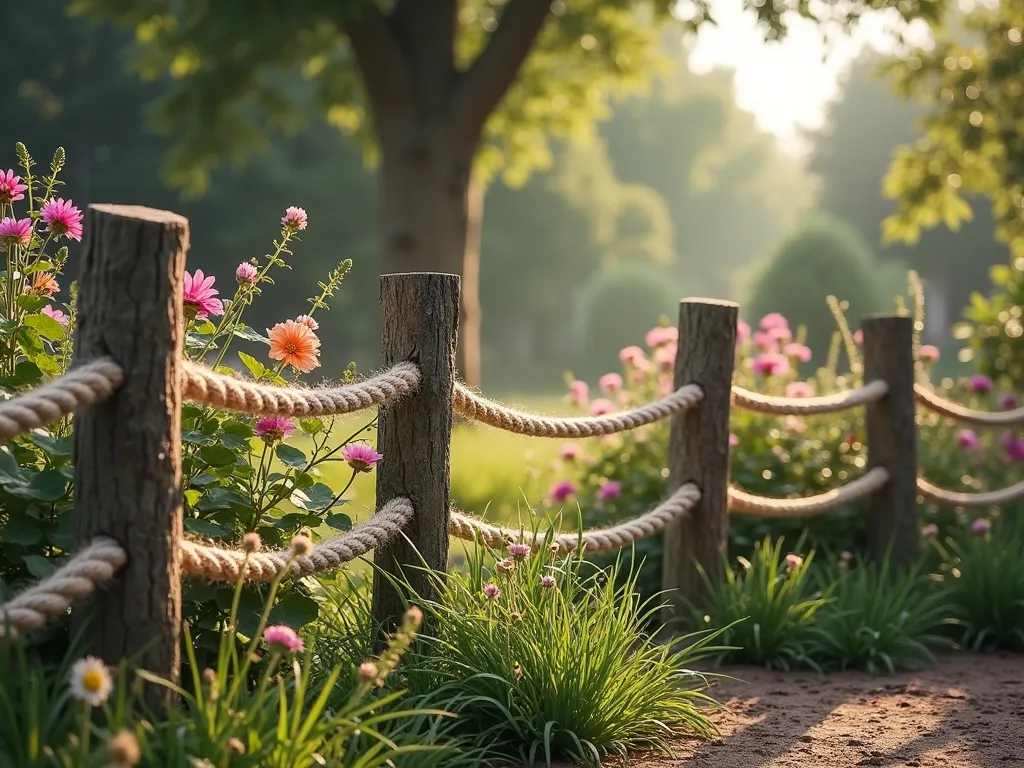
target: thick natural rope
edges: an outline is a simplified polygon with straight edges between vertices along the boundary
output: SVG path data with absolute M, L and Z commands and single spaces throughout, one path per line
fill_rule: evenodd
M 917 477 L 917 491 L 926 501 L 950 506 L 979 507 L 1002 506 L 1024 498 L 1024 481 L 1002 489 L 986 492 L 972 492 L 966 493 L 950 491 L 931 484 L 922 478 Z
M 581 534 L 573 533 L 562 533 L 550 538 L 543 534 L 494 526 L 478 518 L 453 510 L 450 520 L 449 531 L 451 535 L 464 540 L 479 540 L 489 547 L 498 548 L 517 541 L 529 544 L 534 551 L 546 546 L 555 546 L 562 553 L 575 551 L 581 543 L 589 553 L 624 547 L 662 531 L 671 523 L 684 517 L 700 501 L 700 492 L 696 485 L 687 484 L 682 486 L 668 499 L 657 507 L 632 520 L 608 528 L 586 531 Z
M 0 637 L 6 632 L 9 626 L 14 633 L 34 630 L 43 626 L 47 619 L 65 613 L 73 600 L 87 596 L 100 584 L 112 578 L 126 560 L 125 550 L 112 539 L 98 538 L 71 558 L 46 579 L 20 593 L 0 608 Z
M 877 401 L 884 397 L 888 391 L 888 384 L 883 380 L 875 380 L 860 388 L 823 396 L 801 398 L 797 397 L 779 397 L 766 395 L 734 386 L 732 390 L 732 403 L 736 406 L 760 413 L 779 415 L 806 415 L 835 413 Z
M 604 435 L 631 430 L 661 420 L 694 406 L 703 399 L 703 391 L 697 385 L 686 385 L 664 398 L 633 409 L 603 416 L 566 418 L 547 417 L 513 410 L 475 394 L 461 384 L 457 384 L 454 393 L 454 410 L 462 416 L 505 430 L 519 434 L 537 437 L 562 438 L 579 438 Z
M 918 402 L 939 414 L 966 422 L 984 426 L 1010 426 L 1024 423 L 1024 406 L 1010 410 L 999 412 L 982 411 L 968 408 L 941 397 L 921 384 L 915 384 L 915 395 Z
M 387 503 L 369 520 L 336 537 L 316 546 L 312 553 L 297 558 L 291 568 L 291 576 L 298 577 L 335 570 L 343 564 L 395 540 L 414 514 L 412 503 L 407 498 L 396 498 Z M 181 545 L 183 572 L 187 575 L 232 582 L 237 581 L 245 568 L 244 578 L 253 581 L 271 581 L 284 570 L 292 556 L 289 551 L 283 551 L 247 554 L 238 550 L 231 550 L 184 541 Z
M 265 385 L 217 373 L 209 368 L 190 361 L 182 361 L 182 372 L 186 398 L 234 411 L 263 416 L 292 416 L 301 417 L 346 414 L 393 401 L 416 390 L 421 378 L 418 366 L 410 362 L 402 362 L 375 376 L 357 383 L 324 389 L 308 389 Z
M 889 473 L 885 468 L 877 467 L 870 470 L 864 475 L 843 486 L 815 496 L 792 499 L 778 499 L 755 495 L 734 487 L 729 487 L 729 507 L 731 512 L 752 516 L 771 518 L 791 518 L 821 514 L 861 499 L 881 489 L 889 481 Z
M 72 413 L 78 408 L 104 399 L 110 396 L 123 381 L 122 369 L 109 358 L 100 358 L 72 368 L 62 375 L 32 390 L 0 403 L 0 439 L 8 439 L 59 420 Z

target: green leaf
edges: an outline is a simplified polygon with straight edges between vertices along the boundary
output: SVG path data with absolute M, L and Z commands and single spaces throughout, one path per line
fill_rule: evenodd
M 183 491 L 184 500 L 187 506 L 194 508 L 201 498 L 202 496 L 202 491 L 195 488 L 190 488 Z
M 22 361 L 16 365 L 12 376 L 0 380 L 0 385 L 12 391 L 15 391 L 39 384 L 42 380 L 43 375 L 41 369 L 34 362 L 26 361 Z
M 320 517 L 314 514 L 310 514 L 288 513 L 272 522 L 274 527 L 286 531 L 292 531 L 302 526 L 316 527 L 320 525 L 321 521 Z
M 73 439 L 71 436 L 58 439 L 54 438 L 50 435 L 39 432 L 32 432 L 28 434 L 31 441 L 48 455 L 62 457 L 66 457 L 72 455 L 73 443 Z
M 235 453 L 231 450 L 222 445 L 211 445 L 203 447 L 199 451 L 199 455 L 201 459 L 209 465 L 215 467 L 222 467 L 235 463 L 236 459 Z
M 292 477 L 293 488 L 300 489 L 305 489 L 311 487 L 316 482 L 312 475 L 305 472 L 298 472 Z
M 322 483 L 317 483 L 305 490 L 295 490 L 291 495 L 290 500 L 293 505 L 301 509 L 311 512 L 320 512 L 331 508 L 334 497 L 334 490 Z
M 206 493 L 203 498 L 196 506 L 200 511 L 209 511 L 229 509 L 238 507 L 251 510 L 250 499 L 237 491 L 219 486 L 210 488 Z
M 40 313 L 25 316 L 23 321 L 25 325 L 34 328 L 42 338 L 52 341 L 56 341 L 62 339 L 67 335 L 68 329 L 50 316 Z
M 6 524 L 0 530 L 0 541 L 25 546 L 31 546 L 37 544 L 42 538 L 41 522 L 23 513 L 12 512 Z
M 266 367 L 260 362 L 250 355 L 243 352 L 237 352 L 238 356 L 240 360 L 249 371 L 254 378 L 258 379 L 266 372 Z
M 315 417 L 298 420 L 300 427 L 304 433 L 313 436 L 323 431 L 325 427 L 324 422 L 320 419 Z
M 192 487 L 197 487 L 199 488 L 216 482 L 220 479 L 213 475 L 204 473 L 197 476 L 190 481 L 189 485 Z
M 29 554 L 23 556 L 22 559 L 31 575 L 37 579 L 42 579 L 52 574 L 59 567 L 54 558 L 49 558 L 38 555 Z
M 42 260 L 24 268 L 23 274 L 27 276 L 38 272 L 47 271 L 53 269 L 53 264 L 48 261 Z
M 40 472 L 31 478 L 25 497 L 44 502 L 52 502 L 60 499 L 66 494 L 68 482 L 63 473 L 57 468 Z
M 283 443 L 278 445 L 275 452 L 279 460 L 288 467 L 303 469 L 307 466 L 308 462 L 306 455 L 302 451 Z
M 251 424 L 233 419 L 227 419 L 221 425 L 222 431 L 227 433 L 248 439 L 253 436 L 253 429 Z
M 185 346 L 189 348 L 201 350 L 205 348 L 212 337 L 208 335 L 193 333 L 187 333 L 185 339 Z M 216 349 L 218 348 L 216 344 L 210 344 L 209 349 Z
M 270 340 L 244 324 L 238 324 L 233 330 L 233 335 L 248 341 L 255 342 L 259 342 L 270 346 Z
M 48 298 L 37 296 L 32 296 L 28 294 L 23 294 L 17 297 L 16 302 L 17 306 L 27 313 L 37 312 L 49 303 Z
M 28 483 L 28 479 L 19 467 L 15 458 L 7 446 L 0 446 L 0 484 L 9 490 L 14 486 L 20 486 L 27 487 Z
M 16 331 L 16 340 L 27 357 L 34 358 L 44 353 L 45 349 L 38 331 L 29 326 L 23 325 Z
M 61 364 L 58 358 L 43 352 L 33 357 L 33 361 L 44 375 L 55 376 L 62 373 Z
M 213 538 L 224 538 L 230 535 L 229 530 L 209 520 L 189 518 L 184 521 L 184 529 L 188 532 L 198 535 Z
M 216 442 L 215 438 L 197 430 L 183 430 L 181 437 L 183 442 L 196 445 L 210 445 Z
M 208 319 L 204 319 L 202 320 L 197 320 L 193 325 L 193 331 L 197 333 L 209 336 L 216 332 L 216 326 Z
M 337 530 L 346 531 L 350 529 L 352 525 L 351 519 L 345 513 L 333 513 L 327 515 L 324 521 L 329 527 Z

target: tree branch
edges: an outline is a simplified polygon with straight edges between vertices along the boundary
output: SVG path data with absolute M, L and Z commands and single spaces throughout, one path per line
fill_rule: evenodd
M 362 9 L 346 15 L 341 24 L 355 55 L 356 62 L 367 89 L 373 110 L 377 117 L 409 104 L 412 92 L 409 73 L 405 65 L 404 55 L 389 25 L 388 20 L 374 4 L 366 3 Z
M 550 10 L 550 0 L 509 0 L 498 27 L 492 34 L 485 48 L 458 82 L 452 99 L 454 131 L 466 136 L 477 137 L 489 115 L 497 106 L 511 85 L 537 37 Z

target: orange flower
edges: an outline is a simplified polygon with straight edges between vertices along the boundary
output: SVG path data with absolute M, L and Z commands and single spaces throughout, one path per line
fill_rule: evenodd
M 51 297 L 61 289 L 53 274 L 42 272 L 36 274 L 31 287 L 30 292 L 34 294 Z
M 276 325 L 267 331 L 271 344 L 269 355 L 271 359 L 282 361 L 292 366 L 299 371 L 306 373 L 320 365 L 317 355 L 320 345 L 320 341 L 314 332 L 306 326 L 291 320 Z

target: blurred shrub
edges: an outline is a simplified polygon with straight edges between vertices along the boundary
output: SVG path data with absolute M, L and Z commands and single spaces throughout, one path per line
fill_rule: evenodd
M 961 360 L 973 361 L 978 370 L 992 377 L 1012 382 L 1024 382 L 1024 346 L 1020 343 L 1024 332 L 1024 257 L 1016 257 L 1010 265 L 993 266 L 991 270 L 992 290 L 987 298 L 978 293 L 972 295 L 970 306 L 964 312 L 965 320 L 956 327 L 956 338 L 967 341 L 967 346 L 961 353 Z

